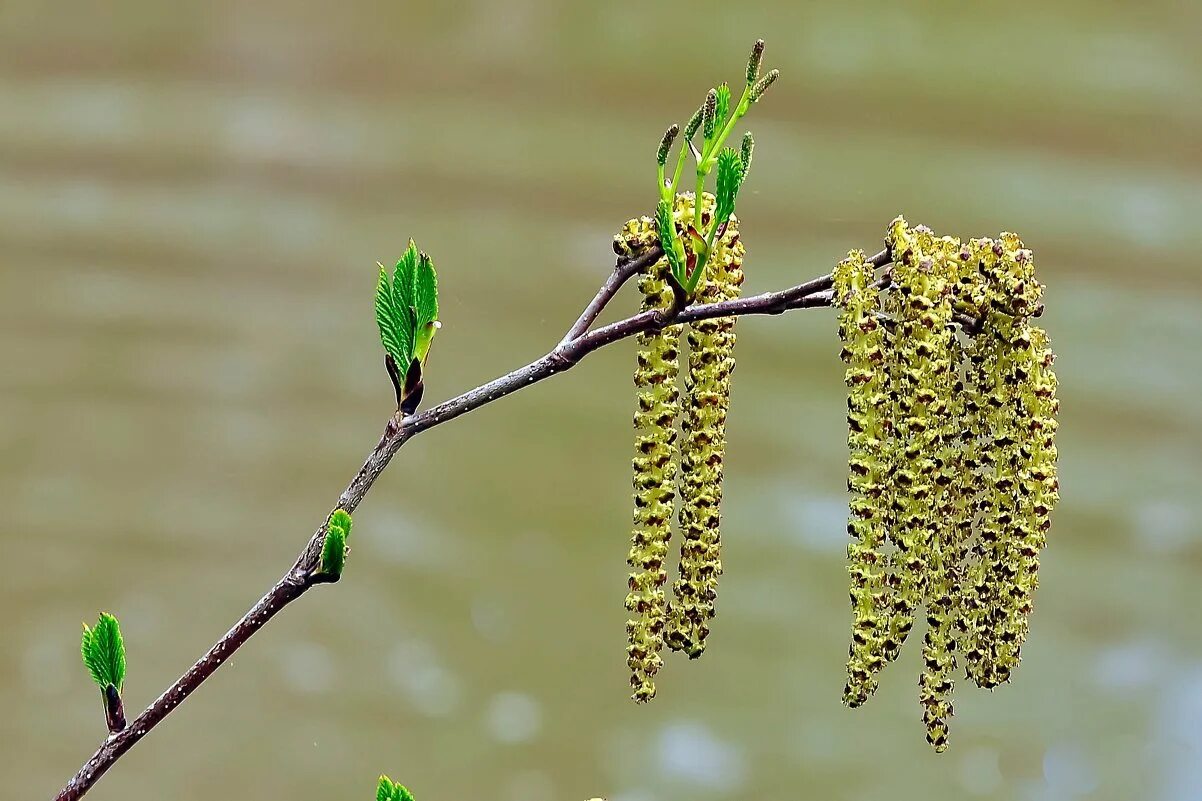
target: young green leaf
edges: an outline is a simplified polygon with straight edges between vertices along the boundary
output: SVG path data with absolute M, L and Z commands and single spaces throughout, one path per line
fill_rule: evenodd
M 734 211 L 736 198 L 744 175 L 744 168 L 739 153 L 730 147 L 722 149 L 719 154 L 717 164 L 716 210 L 713 225 L 718 226 L 726 222 Z
M 344 532 L 340 529 L 330 526 L 327 531 L 322 550 L 321 559 L 320 573 L 327 576 L 340 577 L 345 565 L 346 553 L 346 545 Z
M 402 785 L 394 782 L 386 775 L 381 775 L 378 782 L 376 800 L 379 801 L 414 801 L 414 798 L 410 791 Z
M 671 200 L 661 199 L 657 207 L 657 226 L 661 247 L 668 261 L 672 275 L 683 285 L 686 277 L 686 271 L 683 248 L 676 231 Z
M 439 327 L 438 318 L 439 314 L 437 280 L 436 272 L 431 260 L 425 253 L 420 253 L 415 278 L 415 303 L 416 319 L 415 342 L 413 356 L 424 363 L 429 351 L 432 340 Z
M 99 687 L 104 691 L 110 685 L 115 686 L 118 692 L 122 689 L 126 671 L 126 656 L 119 623 L 115 617 L 107 613 L 101 613 L 95 628 L 90 628 L 84 623 L 81 645 L 81 654 L 84 664 Z
M 731 106 L 731 91 L 728 84 L 723 83 L 717 87 L 716 94 L 716 122 L 719 127 L 724 126 L 728 120 Z
M 397 262 L 393 280 L 393 305 L 402 310 L 411 309 L 416 306 L 416 288 L 419 257 L 419 252 L 414 241 L 410 238 L 407 250 Z
M 409 333 L 406 329 L 404 316 L 396 313 L 392 298 L 392 286 L 385 268 L 381 264 L 376 293 L 375 306 L 376 319 L 380 335 L 381 343 L 387 353 L 399 364 L 408 364 L 409 348 L 407 344 Z
M 320 569 L 320 574 L 336 578 L 341 576 L 345 563 L 347 551 L 347 543 L 351 532 L 352 520 L 350 515 L 344 510 L 339 508 L 331 515 L 322 549 Z
M 344 539 L 349 540 L 353 522 L 351 515 L 342 508 L 337 508 L 331 516 L 329 525 L 341 529 L 344 535 Z

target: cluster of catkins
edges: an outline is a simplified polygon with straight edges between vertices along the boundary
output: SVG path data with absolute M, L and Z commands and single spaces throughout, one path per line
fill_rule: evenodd
M 634 700 L 645 703 L 656 695 L 655 677 L 662 666 L 663 645 L 694 658 L 702 655 L 714 610 L 718 578 L 722 571 L 719 526 L 726 424 L 735 339 L 734 317 L 701 321 L 687 326 L 688 358 L 683 397 L 679 385 L 679 358 L 684 324 L 639 334 L 635 383 L 637 394 L 635 454 L 633 460 L 634 512 L 632 542 L 627 561 L 631 569 L 626 606 L 633 616 L 627 623 L 628 656 Z M 737 298 L 742 280 L 743 246 L 739 238 L 737 219 L 732 216 L 713 248 L 695 299 L 702 304 Z M 643 295 L 643 310 L 669 310 L 675 301 L 667 260 L 662 258 L 639 276 L 638 285 Z M 616 253 L 629 256 L 644 252 L 660 243 L 655 221 L 648 216 L 628 221 L 613 241 Z M 665 589 L 673 511 L 677 511 L 681 538 L 679 573 L 668 599 Z M 694 194 L 677 195 L 673 214 L 680 233 L 685 234 L 694 217 Z M 703 222 L 708 224 L 714 205 L 713 196 L 702 194 Z
M 957 654 L 969 679 L 988 689 L 1008 681 L 1019 660 L 1038 579 L 1038 562 L 1058 494 L 1055 438 L 1058 403 L 1048 335 L 1032 322 L 1043 310 L 1031 252 L 1014 233 L 963 242 L 896 219 L 891 225 L 885 242 L 894 265 L 881 281 L 862 252 L 851 252 L 833 272 L 848 395 L 850 516 L 848 554 L 853 625 L 844 702 L 855 708 L 876 691 L 878 672 L 896 656 L 922 609 L 927 619 L 919 691 L 928 740 L 937 751 L 946 750 Z

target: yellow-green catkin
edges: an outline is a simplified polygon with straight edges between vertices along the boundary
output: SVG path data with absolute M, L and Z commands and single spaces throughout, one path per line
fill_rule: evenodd
M 880 296 L 874 284 L 874 270 L 858 249 L 839 262 L 832 274 L 834 298 L 840 309 L 839 328 L 848 394 L 848 438 L 849 460 L 848 489 L 851 494 L 847 531 L 852 540 L 847 547 L 851 605 L 853 618 L 843 702 L 854 708 L 864 703 L 877 689 L 876 675 L 883 665 L 883 637 L 887 622 L 885 590 L 886 568 L 884 551 L 888 522 L 887 465 L 882 447 L 888 432 L 889 389 L 883 365 L 887 333 L 880 317 Z
M 971 516 L 967 514 L 972 482 L 964 478 L 962 437 L 963 415 L 962 399 L 957 391 L 960 347 L 952 325 L 952 307 L 959 270 L 960 241 L 947 237 L 937 238 L 921 225 L 913 231 L 914 240 L 939 288 L 933 299 L 935 305 L 922 321 L 930 351 L 927 387 L 936 399 L 928 405 L 929 443 L 934 459 L 932 497 L 925 505 L 928 510 L 929 553 L 924 598 L 927 626 L 923 642 L 919 694 L 928 741 L 938 753 L 947 750 L 956 660 L 960 561 L 965 534 L 971 530 Z
M 696 659 L 704 652 L 710 622 L 714 616 L 718 579 L 722 572 L 720 524 L 726 422 L 729 408 L 731 376 L 734 368 L 735 317 L 704 320 L 690 325 L 688 336 L 689 352 L 685 408 L 681 422 L 680 457 L 681 475 L 679 485 L 681 504 L 679 514 L 681 540 L 679 578 L 673 583 L 674 596 L 669 605 L 665 639 L 669 647 Z M 744 248 L 739 236 L 737 218 L 731 217 L 721 237 L 716 237 L 696 299 L 700 303 L 714 303 L 737 298 L 743 281 L 742 267 Z M 693 195 L 679 195 L 676 205 L 677 218 L 687 220 L 693 216 Z M 703 197 L 702 224 L 708 224 L 715 200 L 707 193 Z
M 1055 475 L 1055 380 L 1045 333 L 1030 322 L 1040 307 L 1041 286 L 1035 278 L 1033 258 L 1016 235 L 1005 233 L 995 240 L 973 240 L 969 249 L 984 283 L 984 301 L 980 306 L 981 326 L 970 361 L 970 372 L 981 398 L 985 422 L 982 433 L 980 528 L 966 585 L 962 624 L 966 642 L 967 673 L 979 686 L 994 687 L 1009 680 L 1020 659 L 1020 648 L 1026 638 L 1038 574 L 1038 558 L 1046 539 L 1046 531 L 1057 486 Z
M 677 325 L 659 331 L 641 333 L 637 339 L 637 364 L 634 379 L 638 401 L 633 423 L 636 435 L 633 465 L 634 509 L 631 547 L 627 558 L 630 569 L 626 607 L 634 616 L 627 623 L 628 643 L 627 653 L 634 701 L 645 702 L 654 697 L 656 691 L 654 679 L 662 665 L 663 632 L 666 616 L 664 563 L 668 553 L 677 469 L 675 448 L 678 401 L 677 377 L 680 331 Z M 668 262 L 663 258 L 640 275 L 637 283 L 644 297 L 643 310 L 666 309 L 673 301 L 673 293 L 667 281 Z M 647 217 L 629 221 L 615 240 L 615 251 L 633 254 L 653 246 L 658 240 L 654 221 Z
M 896 327 L 886 361 L 893 400 L 891 436 L 886 447 L 894 489 L 892 501 L 893 522 L 890 535 L 896 550 L 892 558 L 890 577 L 892 606 L 884 644 L 885 662 L 895 660 L 912 627 L 916 613 L 924 599 L 931 566 L 937 471 L 938 424 L 946 412 L 947 396 L 944 386 L 950 366 L 949 323 L 952 315 L 947 275 L 939 270 L 929 251 L 930 232 L 926 228 L 911 230 L 900 216 L 891 224 L 887 240 L 893 259 L 892 277 L 894 288 L 886 305 Z

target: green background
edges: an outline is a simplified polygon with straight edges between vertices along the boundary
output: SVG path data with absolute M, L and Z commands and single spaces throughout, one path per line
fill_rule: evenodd
M 412 235 L 439 265 L 443 326 L 427 366 L 427 406 L 520 365 L 554 345 L 609 269 L 611 232 L 655 203 L 653 154 L 666 123 L 685 120 L 710 84 L 739 80 L 750 41 L 761 35 L 782 78 L 750 116 L 758 151 L 741 203 L 748 292 L 778 288 L 826 272 L 849 247 L 875 250 L 895 213 L 962 237 L 1015 229 L 1037 253 L 1062 385 L 1062 489 L 1023 665 L 1012 684 L 990 694 L 960 683 L 950 751 L 938 757 L 925 745 L 917 701 L 917 647 L 884 674 L 880 695 L 858 712 L 840 706 L 849 615 L 842 562 L 845 470 L 843 389 L 832 313 L 814 310 L 742 321 L 729 434 L 725 574 L 710 650 L 699 663 L 669 659 L 655 703 L 637 709 L 627 698 L 622 605 L 628 528 L 632 345 L 608 347 L 569 373 L 420 437 L 407 446 L 358 512 L 346 578 L 289 608 L 95 787 L 90 799 L 368 799 L 382 770 L 408 783 L 422 801 L 471 798 L 522 801 L 697 799 L 1179 799 L 1202 798 L 1202 628 L 1196 615 L 1202 559 L 1202 276 L 1202 6 L 1195 2 L 827 3 L 459 2 L 436 4 L 238 2 L 69 4 L 7 0 L 0 6 L 0 529 L 4 647 L 0 651 L 0 797 L 49 798 L 103 738 L 101 702 L 78 658 L 79 623 L 106 609 L 122 618 L 129 655 L 126 708 L 138 711 L 230 626 L 289 564 L 375 442 L 394 403 L 371 315 L 377 261 L 394 261 Z

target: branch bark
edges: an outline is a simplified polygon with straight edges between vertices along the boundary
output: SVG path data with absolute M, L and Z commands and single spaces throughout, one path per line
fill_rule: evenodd
M 592 325 L 627 280 L 658 259 L 661 251 L 655 248 L 632 259 L 621 261 L 558 345 L 542 357 L 518 369 L 420 413 L 402 418 L 395 416 L 388 421 L 383 434 L 352 481 L 339 497 L 336 506 L 353 513 L 398 450 L 412 437 L 577 365 L 588 354 L 641 332 L 719 317 L 782 313 L 794 309 L 831 306 L 831 275 L 825 275 L 786 289 L 713 304 L 689 306 L 671 313 L 645 312 L 590 331 Z M 328 583 L 318 573 L 326 526 L 324 522 L 312 535 L 289 570 L 270 589 L 224 636 L 122 731 L 110 735 L 56 797 L 56 801 L 74 801 L 82 796 L 129 750 L 206 681 L 227 660 L 280 611 L 317 584 Z M 879 253 L 870 260 L 877 267 L 888 263 L 888 253 Z

